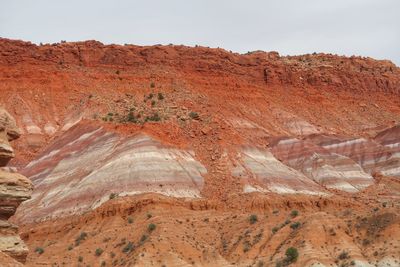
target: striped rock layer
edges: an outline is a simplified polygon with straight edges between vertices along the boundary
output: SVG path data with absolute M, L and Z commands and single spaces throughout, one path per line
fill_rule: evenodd
M 305 140 L 301 140 L 294 138 L 284 138 L 275 141 L 271 150 L 275 157 L 277 158 L 287 165 L 301 172 L 309 178 L 330 189 L 336 189 L 351 192 L 356 192 L 373 184 L 373 180 L 372 176 L 364 172 L 361 166 L 348 157 L 330 152 L 323 148 Z
M 24 203 L 16 216 L 26 221 L 80 214 L 95 208 L 116 195 L 131 195 L 150 192 L 158 193 L 174 197 L 199 197 L 203 184 L 203 175 L 207 170 L 195 159 L 193 151 L 180 150 L 166 146 L 146 135 L 141 134 L 129 137 L 122 137 L 98 127 L 78 125 L 67 132 L 37 160 L 33 161 L 22 171 L 31 178 L 35 186 L 35 191 L 31 200 Z
M 167 196 L 197 198 L 202 197 L 205 174 L 210 173 L 191 150 L 177 149 L 142 133 L 129 136 L 121 136 L 98 125 L 80 123 L 65 132 L 36 159 L 26 166 L 21 172 L 33 181 L 35 188 L 32 199 L 23 203 L 15 217 L 22 221 L 42 220 L 82 213 L 94 209 L 116 195 L 130 195 L 146 193 L 159 193 Z M 237 156 L 229 158 L 232 176 L 243 185 L 243 192 L 271 192 L 283 194 L 327 195 L 331 189 L 354 193 L 374 184 L 374 180 L 371 174 L 375 171 L 385 172 L 394 171 L 400 166 L 396 160 L 398 142 L 397 127 L 381 133 L 373 140 L 316 134 L 300 138 L 285 137 L 271 139 L 269 147 L 241 146 L 237 148 Z M 208 179 L 218 179 L 212 176 Z
M 398 148 L 397 143 L 389 144 L 391 140 L 395 140 L 395 138 L 387 138 L 383 135 L 378 134 L 377 140 L 372 140 L 364 138 L 346 138 L 329 135 L 314 135 L 306 138 L 311 142 L 320 146 L 332 153 L 342 155 L 350 158 L 360 165 L 367 173 L 372 174 L 379 173 L 386 176 L 400 177 L 400 160 Z M 388 145 L 383 145 L 388 141 Z
M 247 147 L 242 149 L 238 156 L 240 162 L 233 170 L 233 175 L 237 177 L 241 177 L 246 181 L 245 192 L 259 191 L 263 192 L 290 193 L 317 194 L 324 194 L 324 189 L 319 186 L 316 182 L 307 177 L 299 171 L 286 165 L 275 158 L 269 150 L 252 147 Z

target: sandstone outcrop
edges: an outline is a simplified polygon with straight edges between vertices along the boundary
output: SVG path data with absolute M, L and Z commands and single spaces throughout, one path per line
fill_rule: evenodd
M 24 262 L 28 253 L 28 249 L 18 234 L 18 227 L 7 220 L 15 213 L 18 206 L 24 201 L 30 198 L 33 189 L 31 181 L 21 174 L 9 172 L 5 167 L 4 169 L 0 170 L 0 253 L 4 253 L 21 262 Z M 0 108 L 0 145 L 1 149 L 0 156 L 0 167 L 4 167 L 14 155 L 9 142 L 19 136 L 19 132 L 14 120 L 4 109 Z M 18 264 L 13 265 L 12 261 L 7 260 L 6 256 L 4 256 L 4 264 L 10 264 L 7 266 L 18 266 Z

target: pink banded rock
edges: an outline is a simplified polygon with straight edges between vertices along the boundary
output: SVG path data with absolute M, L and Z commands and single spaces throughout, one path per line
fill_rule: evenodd
M 392 154 L 389 161 L 392 166 L 388 166 L 385 170 L 382 170 L 382 174 L 389 176 L 400 177 L 400 125 L 398 125 L 383 131 L 376 136 L 374 140 L 386 148 L 389 148 L 393 154 Z
M 372 176 L 364 172 L 361 166 L 348 157 L 330 152 L 323 148 L 305 140 L 300 140 L 296 138 L 288 138 L 275 139 L 270 143 L 271 151 L 275 157 L 287 165 L 301 172 L 311 179 L 330 189 L 335 189 L 350 192 L 356 192 L 373 184 L 374 181 Z
M 233 170 L 233 176 L 241 178 L 246 181 L 245 192 L 259 191 L 264 192 L 272 192 L 284 194 L 291 194 L 298 193 L 303 194 L 320 195 L 325 194 L 325 190 L 316 183 L 297 170 L 290 167 L 277 160 L 269 150 L 253 147 L 247 147 L 242 149 L 238 155 L 239 163 Z
M 364 171 L 370 174 L 381 173 L 382 175 L 395 176 L 399 175 L 400 160 L 395 150 L 391 147 L 382 145 L 376 141 L 363 138 L 348 138 L 331 135 L 312 135 L 306 139 L 322 147 L 330 152 L 348 157 L 363 167 Z
M 141 134 L 130 137 L 123 137 L 100 128 L 81 125 L 77 125 L 63 134 L 54 145 L 49 147 L 37 160 L 33 161 L 23 170 L 24 174 L 31 178 L 35 185 L 35 190 L 30 201 L 25 202 L 18 211 L 17 218 L 26 221 L 37 219 L 41 220 L 75 214 L 79 214 L 95 208 L 111 198 L 109 194 L 130 195 L 153 192 L 175 197 L 200 197 L 200 192 L 203 186 L 203 175 L 208 171 L 196 160 L 192 151 L 181 150 L 165 145 L 146 135 Z

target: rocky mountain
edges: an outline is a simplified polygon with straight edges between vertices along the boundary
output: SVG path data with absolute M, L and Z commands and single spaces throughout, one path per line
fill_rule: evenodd
M 400 262 L 400 69 L 389 61 L 321 54 L 284 57 L 275 52 L 252 52 L 244 55 L 207 47 L 164 46 L 104 45 L 95 41 L 39 45 L 0 38 L 0 85 L 1 103 L 14 118 L 23 135 L 15 143 L 15 158 L 8 163 L 32 181 L 34 188 L 31 199 L 21 204 L 11 221 L 21 225 L 21 236 L 30 249 L 27 266 L 300 266 L 399 266 Z M 13 154 L 7 141 L 1 145 L 0 160 L 5 165 Z M 8 129 L 9 140 L 18 135 Z

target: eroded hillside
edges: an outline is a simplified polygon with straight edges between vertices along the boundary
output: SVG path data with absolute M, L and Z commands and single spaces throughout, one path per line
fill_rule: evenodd
M 203 47 L 106 45 L 93 41 L 36 46 L 26 42 L 0 39 L 0 85 L 1 103 L 16 119 L 23 135 L 16 144 L 16 157 L 10 163 L 31 179 L 35 187 L 32 198 L 20 206 L 13 220 L 22 226 L 22 236 L 30 248 L 27 266 L 135 266 L 270 266 L 291 264 L 295 266 L 399 266 L 400 209 L 400 69 L 390 62 L 358 57 L 349 58 L 324 54 L 282 57 L 276 52 L 255 52 L 243 55 Z M 289 247 L 297 248 L 299 255 L 296 261 L 284 255 Z

